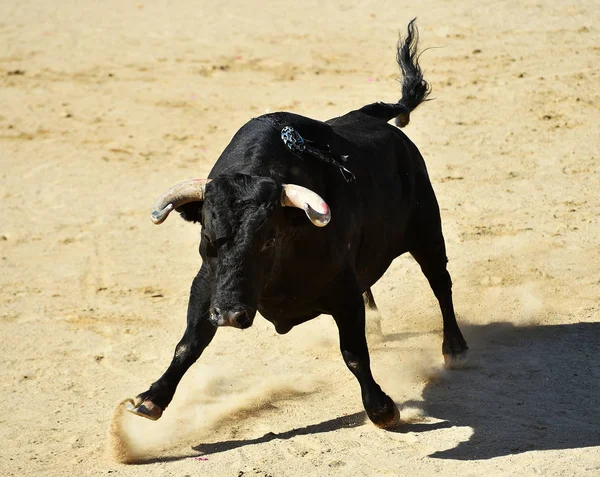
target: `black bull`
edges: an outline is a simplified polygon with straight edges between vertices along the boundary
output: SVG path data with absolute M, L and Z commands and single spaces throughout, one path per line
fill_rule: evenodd
M 439 209 L 422 156 L 415 145 L 397 128 L 386 123 L 394 117 L 399 127 L 408 123 L 409 113 L 425 99 L 430 89 L 420 70 L 416 56 L 417 30 L 411 21 L 406 39 L 398 44 L 398 62 L 403 74 L 401 100 L 397 103 L 374 103 L 324 123 L 289 113 L 275 113 L 251 120 L 239 130 L 213 167 L 208 180 L 192 181 L 176 186 L 158 200 L 152 219 L 159 224 L 175 208 L 186 220 L 202 223 L 200 248 L 203 264 L 192 284 L 187 315 L 187 327 L 167 371 L 128 407 L 132 412 L 157 420 L 172 399 L 179 381 L 215 336 L 218 326 L 227 325 L 246 328 L 252 325 L 257 310 L 280 334 L 321 314 L 332 315 L 339 329 L 340 347 L 343 359 L 360 384 L 363 403 L 368 416 L 380 428 L 396 425 L 400 415 L 393 401 L 381 389 L 372 376 L 365 332 L 365 307 L 362 294 L 374 305 L 370 289 L 396 257 L 408 251 L 417 260 L 440 304 L 443 318 L 443 354 L 448 363 L 463 356 L 468 348 L 456 322 Z M 283 143 L 281 131 L 297 131 L 307 142 Z

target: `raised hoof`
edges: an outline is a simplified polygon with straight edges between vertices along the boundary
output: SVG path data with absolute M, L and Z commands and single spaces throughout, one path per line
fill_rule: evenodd
M 457 369 L 464 368 L 468 366 L 467 354 L 467 350 L 457 354 L 444 354 L 444 364 L 445 368 L 450 369 Z
M 162 415 L 163 411 L 158 406 L 147 400 L 140 403 L 136 406 L 136 403 L 132 400 L 128 400 L 125 404 L 126 410 L 134 414 L 148 419 L 154 421 L 158 420 Z
M 393 415 L 387 419 L 377 422 L 373 422 L 375 426 L 381 429 L 388 429 L 396 427 L 400 424 L 401 420 L 400 419 L 400 413 L 396 405 L 394 405 Z

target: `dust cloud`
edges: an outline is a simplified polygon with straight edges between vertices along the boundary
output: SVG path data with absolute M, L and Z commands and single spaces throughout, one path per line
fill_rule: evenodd
M 487 289 L 478 300 L 470 300 L 469 310 L 462 307 L 458 322 L 470 347 L 465 358 L 445 367 L 441 350 L 442 338 L 442 320 L 440 311 L 436 306 L 423 315 L 424 321 L 417 324 L 417 329 L 407 329 L 403 327 L 393 327 L 397 332 L 389 334 L 381 334 L 381 323 L 367 329 L 373 369 L 375 379 L 397 404 L 401 412 L 402 423 L 412 423 L 424 421 L 429 418 L 422 409 L 422 392 L 425 386 L 434 382 L 452 379 L 453 373 L 469 372 L 480 366 L 482 348 L 491 340 L 502 337 L 506 332 L 512 332 L 513 327 L 527 327 L 543 323 L 546 316 L 552 312 L 551 304 L 542 298 L 533 284 L 524 283 L 514 287 Z M 402 323 L 402 317 L 392 313 L 382 314 L 383 329 L 392 328 L 391 323 Z M 510 323 L 511 327 L 480 328 L 482 323 L 504 323 Z
M 178 389 L 173 402 L 158 421 L 147 420 L 126 411 L 125 406 L 129 399 L 122 401 L 115 407 L 108 432 L 108 457 L 117 462 L 128 464 L 140 463 L 171 455 L 180 455 L 184 452 L 197 455 L 188 449 L 216 429 L 249 420 L 274 410 L 277 402 L 292 400 L 313 392 L 318 386 L 315 380 L 300 375 L 282 375 L 266 379 L 249 386 L 243 378 L 234 383 L 225 376 L 216 374 L 207 378 L 204 386 L 199 389 L 191 384 L 182 383 Z

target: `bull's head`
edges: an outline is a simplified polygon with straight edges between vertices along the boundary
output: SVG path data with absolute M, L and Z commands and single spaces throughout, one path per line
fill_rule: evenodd
M 151 218 L 156 225 L 162 223 L 172 210 L 178 209 L 184 219 L 202 223 L 200 253 L 208 270 L 211 287 L 210 319 L 217 326 L 232 326 L 240 328 L 247 328 L 252 325 L 260 295 L 277 260 L 283 214 L 282 207 L 294 207 L 304 210 L 308 218 L 315 226 L 322 227 L 328 224 L 331 216 L 328 205 L 318 194 L 304 187 L 291 184 L 280 184 L 270 178 L 239 174 L 231 176 L 187 181 L 173 187 L 159 197 L 154 205 Z

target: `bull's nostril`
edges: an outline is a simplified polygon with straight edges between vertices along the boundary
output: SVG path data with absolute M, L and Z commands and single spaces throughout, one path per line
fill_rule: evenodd
M 219 307 L 214 307 L 209 310 L 209 318 L 211 322 L 217 326 L 231 326 L 244 329 L 251 326 L 253 320 L 249 312 L 245 310 L 232 311 L 226 310 L 222 311 Z
M 211 321 L 215 322 L 215 323 L 219 321 L 221 317 L 221 312 L 219 308 L 218 307 L 214 307 L 210 309 L 209 314 Z
M 249 316 L 247 312 L 244 310 L 240 310 L 242 311 L 238 311 L 233 314 L 233 319 L 239 326 L 241 329 L 247 328 L 251 325 L 251 321 Z

